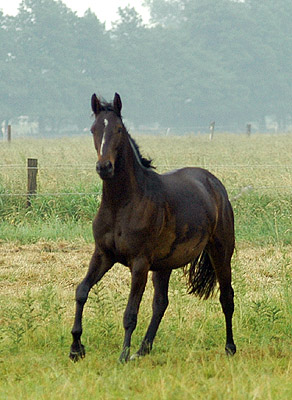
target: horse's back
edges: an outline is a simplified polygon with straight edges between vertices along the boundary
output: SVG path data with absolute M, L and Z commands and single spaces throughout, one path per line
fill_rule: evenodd
M 207 170 L 202 168 L 196 167 L 187 167 L 178 169 L 162 174 L 161 177 L 166 184 L 174 185 L 174 181 L 179 187 L 189 185 L 193 188 L 194 187 L 199 188 L 203 185 L 206 190 L 211 186 L 218 189 L 222 190 L 226 195 L 226 191 L 220 180 Z
M 185 206 L 202 210 L 207 208 L 218 207 L 220 203 L 229 203 L 228 196 L 225 188 L 221 181 L 208 171 L 202 168 L 186 167 L 161 175 L 162 182 L 165 189 L 174 203 Z
M 214 231 L 219 222 L 223 230 L 226 226 L 226 230 L 233 230 L 233 211 L 225 188 L 221 181 L 208 171 L 204 169 L 188 167 L 177 170 L 161 175 L 163 185 L 168 194 L 168 198 L 173 209 L 177 216 L 177 225 L 182 227 L 186 224 L 191 225 L 195 228 L 203 230 L 207 232 L 211 235 Z

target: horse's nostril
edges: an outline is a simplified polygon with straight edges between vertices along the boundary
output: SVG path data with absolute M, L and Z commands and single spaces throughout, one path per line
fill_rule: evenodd
M 112 165 L 111 161 L 106 161 L 105 166 L 105 168 L 109 171 L 112 169 Z
M 111 161 L 108 160 L 103 163 L 102 164 L 99 160 L 96 164 L 96 170 L 102 179 L 106 179 L 112 177 L 114 168 L 113 169 L 113 165 Z

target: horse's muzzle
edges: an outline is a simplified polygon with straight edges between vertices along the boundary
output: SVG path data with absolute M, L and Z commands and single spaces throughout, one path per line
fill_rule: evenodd
M 96 164 L 96 170 L 100 177 L 104 180 L 112 178 L 114 174 L 114 169 L 112 164 L 109 160 L 103 163 L 102 163 L 98 161 Z

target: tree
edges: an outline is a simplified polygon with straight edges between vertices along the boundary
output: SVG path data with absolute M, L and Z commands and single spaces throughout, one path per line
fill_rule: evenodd
M 10 120 L 24 114 L 39 122 L 42 134 L 46 131 L 45 127 L 56 130 L 69 125 L 82 129 L 89 125 L 89 100 L 92 93 L 96 92 L 110 99 L 117 90 L 122 96 L 128 119 L 137 124 L 151 125 L 157 123 L 163 126 L 191 130 L 199 126 L 207 128 L 211 119 L 216 121 L 216 125 L 229 125 L 229 129 L 239 126 L 244 127 L 247 121 L 264 121 L 267 115 L 275 115 L 284 128 L 291 115 L 292 90 L 292 27 L 292 3 L 285 0 L 248 0 L 244 2 L 232 0 L 145 0 L 151 12 L 151 26 L 146 26 L 137 11 L 131 7 L 119 8 L 119 17 L 109 32 L 90 9 L 80 18 L 59 0 L 22 0 L 17 17 L 8 17 L 0 13 L 0 78 L 1 119 Z
M 120 19 L 114 24 L 111 32 L 111 36 L 113 45 L 113 58 L 114 72 L 112 76 L 115 88 L 123 94 L 124 104 L 129 104 L 127 116 L 133 121 L 141 124 L 146 123 L 152 123 L 155 117 L 151 114 L 158 112 L 155 106 L 157 98 L 157 91 L 155 85 L 159 86 L 159 72 L 157 72 L 155 54 L 156 56 L 156 45 L 152 30 L 147 28 L 143 22 L 142 17 L 138 14 L 134 8 L 126 7 L 124 9 L 120 8 L 119 13 Z
M 292 14 L 292 3 L 281 0 L 274 2 L 270 0 L 249 0 L 248 5 L 254 20 L 254 33 L 259 39 L 262 45 L 258 52 L 261 54 L 261 64 L 258 69 L 259 72 L 257 77 L 262 86 L 258 96 L 255 101 L 262 106 L 261 115 L 273 114 L 277 119 L 281 128 L 285 129 L 286 122 L 292 115 L 291 111 L 292 97 L 292 72 L 291 68 L 292 58 L 292 28 L 291 24 Z
M 25 0 L 21 3 L 16 20 L 17 44 L 17 54 L 18 62 L 26 71 L 25 85 L 26 93 L 22 100 L 22 115 L 26 115 L 39 120 L 42 127 L 49 124 L 52 129 L 59 127 L 62 120 L 70 118 L 70 110 L 67 103 L 69 97 L 72 104 L 78 99 L 77 92 L 71 90 L 73 81 L 78 84 L 80 78 L 76 63 L 76 51 L 72 43 L 74 43 L 74 25 L 77 18 L 63 3 L 50 0 Z
M 21 115 L 21 108 L 19 102 L 19 96 L 22 96 L 24 92 L 23 83 L 25 72 L 18 63 L 17 57 L 16 34 L 13 17 L 4 16 L 2 12 L 0 12 L 0 100 L 1 104 L 0 117 L 0 123 L 4 120 L 6 125 L 14 119 L 12 117 Z
M 82 18 L 79 18 L 76 25 L 75 35 L 77 51 L 77 58 L 80 71 L 83 77 L 83 80 L 80 86 L 79 98 L 83 99 L 82 104 L 82 109 L 88 110 L 89 100 L 93 92 L 97 92 L 99 94 L 104 94 L 109 93 L 112 97 L 111 82 L 113 72 L 112 55 L 113 52 L 111 40 L 109 33 L 105 29 L 105 25 L 99 21 L 96 15 L 89 10 L 87 10 Z

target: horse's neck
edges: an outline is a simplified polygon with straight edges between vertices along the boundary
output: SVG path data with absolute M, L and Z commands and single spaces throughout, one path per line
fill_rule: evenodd
M 147 178 L 145 172 L 141 166 L 139 161 L 134 153 L 130 143 L 128 143 L 120 157 L 116 167 L 114 178 L 103 182 L 103 201 L 109 202 L 117 207 L 122 207 L 126 203 L 127 203 L 136 196 L 142 193 L 145 186 L 144 183 Z

